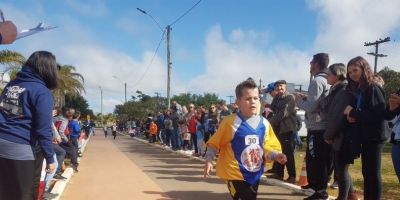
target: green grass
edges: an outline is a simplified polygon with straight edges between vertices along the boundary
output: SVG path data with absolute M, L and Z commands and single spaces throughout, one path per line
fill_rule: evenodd
M 381 167 L 382 183 L 383 190 L 382 195 L 382 200 L 390 200 L 399 199 L 400 195 L 400 184 L 394 171 L 394 170 L 391 158 L 391 144 L 387 143 L 384 147 L 382 155 L 382 163 Z M 362 197 L 363 191 L 363 178 L 361 168 L 361 159 L 357 159 L 354 164 L 350 168 L 350 172 L 353 182 L 353 184 L 358 194 L 359 198 L 364 198 Z M 302 163 L 304 159 L 305 153 L 305 144 L 304 142 L 303 149 L 297 150 L 295 154 L 296 168 L 298 176 L 300 175 L 301 171 Z M 333 189 L 329 189 L 328 192 L 331 196 L 337 196 L 338 191 Z M 267 169 L 271 169 L 271 164 L 267 164 Z M 286 169 L 285 172 L 287 174 Z

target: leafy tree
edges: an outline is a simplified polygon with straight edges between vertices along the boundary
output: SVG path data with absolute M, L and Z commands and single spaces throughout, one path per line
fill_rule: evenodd
M 383 78 L 385 82 L 384 86 L 384 90 L 387 98 L 391 95 L 390 94 L 397 92 L 400 88 L 400 72 L 395 72 L 397 71 L 392 70 L 388 67 L 384 67 L 381 71 L 378 72 L 378 76 L 379 75 Z
M 181 93 L 183 94 L 175 95 L 173 96 L 171 100 L 174 101 L 175 101 L 182 105 L 188 105 L 189 103 L 193 103 L 197 106 L 204 105 L 202 106 L 208 107 L 212 104 L 219 103 L 217 102 L 221 101 L 215 93 L 204 93 L 204 95 L 193 94 L 189 93 Z
M 90 108 L 89 110 L 89 106 L 86 99 L 80 95 L 73 95 L 69 93 L 65 95 L 65 106 L 76 109 L 77 110 L 81 112 L 81 116 L 82 118 L 86 118 L 87 115 L 89 115 L 93 118 L 94 117 L 93 112 Z
M 15 79 L 16 77 L 17 72 L 21 69 L 22 65 L 24 64 L 26 59 L 25 60 L 24 56 L 17 52 L 8 50 L 0 50 L 0 64 L 6 66 L 6 68 L 4 71 L 4 73 L 8 72 L 11 80 Z M 0 94 L 3 90 L 3 88 L 0 88 Z M 4 86 L 6 85 L 2 85 L 2 87 Z
M 20 68 L 25 62 L 25 57 L 19 53 L 14 51 L 6 50 L 1 50 L 0 53 L 0 64 L 6 65 L 9 67 L 6 71 L 13 68 Z
M 59 88 L 53 91 L 53 94 L 58 105 L 61 107 L 66 104 L 65 103 L 66 99 L 65 98 L 67 94 L 71 96 L 75 96 L 79 95 L 83 92 L 85 92 L 85 89 L 83 84 L 84 80 L 83 76 L 81 74 L 77 73 L 76 72 L 75 67 L 70 65 L 60 65 L 59 76 L 59 81 L 58 79 L 59 87 Z

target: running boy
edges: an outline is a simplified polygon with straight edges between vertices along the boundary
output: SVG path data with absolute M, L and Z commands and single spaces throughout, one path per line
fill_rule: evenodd
M 204 177 L 208 177 L 212 168 L 212 161 L 218 151 L 219 153 L 216 169 L 216 175 L 227 182 L 228 188 L 233 199 L 256 200 L 257 192 L 260 178 L 264 171 L 264 165 L 266 161 L 276 161 L 282 164 L 286 163 L 286 156 L 282 154 L 280 144 L 275 135 L 269 122 L 259 115 L 260 106 L 259 93 L 256 83 L 252 78 L 248 78 L 237 86 L 235 90 L 236 96 L 236 103 L 239 108 L 237 113 L 228 116 L 224 118 L 215 134 L 210 139 L 207 143 L 206 161 L 204 169 Z

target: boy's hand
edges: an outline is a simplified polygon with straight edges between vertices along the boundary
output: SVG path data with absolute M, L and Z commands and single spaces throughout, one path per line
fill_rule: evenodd
M 210 173 L 213 167 L 212 163 L 211 161 L 207 161 L 205 162 L 204 171 L 204 178 L 206 178 L 210 176 Z
M 275 157 L 275 161 L 281 164 L 282 165 L 283 165 L 287 162 L 287 158 L 285 154 L 280 153 L 276 155 L 278 156 Z

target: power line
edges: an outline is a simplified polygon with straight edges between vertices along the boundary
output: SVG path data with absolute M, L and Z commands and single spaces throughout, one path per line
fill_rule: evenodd
M 161 38 L 154 53 L 152 58 L 150 62 L 147 66 L 145 71 L 141 77 L 140 79 L 133 84 L 133 87 L 137 86 L 138 82 L 139 84 L 142 79 L 143 79 L 147 72 L 149 68 L 152 64 L 156 55 L 161 44 L 164 39 L 165 31 L 163 31 Z
M 379 54 L 378 53 L 378 48 L 380 43 L 388 42 L 390 41 L 390 37 L 386 37 L 385 39 L 381 39 L 380 37 L 380 39 L 375 41 L 376 42 L 366 42 L 365 41 L 364 46 L 370 46 L 374 45 L 375 47 L 375 52 L 370 52 L 366 54 L 371 55 L 375 56 L 374 71 L 374 73 L 377 73 L 377 65 L 378 57 L 387 57 L 387 55 Z
M 199 4 L 202 0 L 200 0 L 189 9 L 178 18 L 173 22 L 169 25 L 171 26 L 176 23 L 186 15 Z

